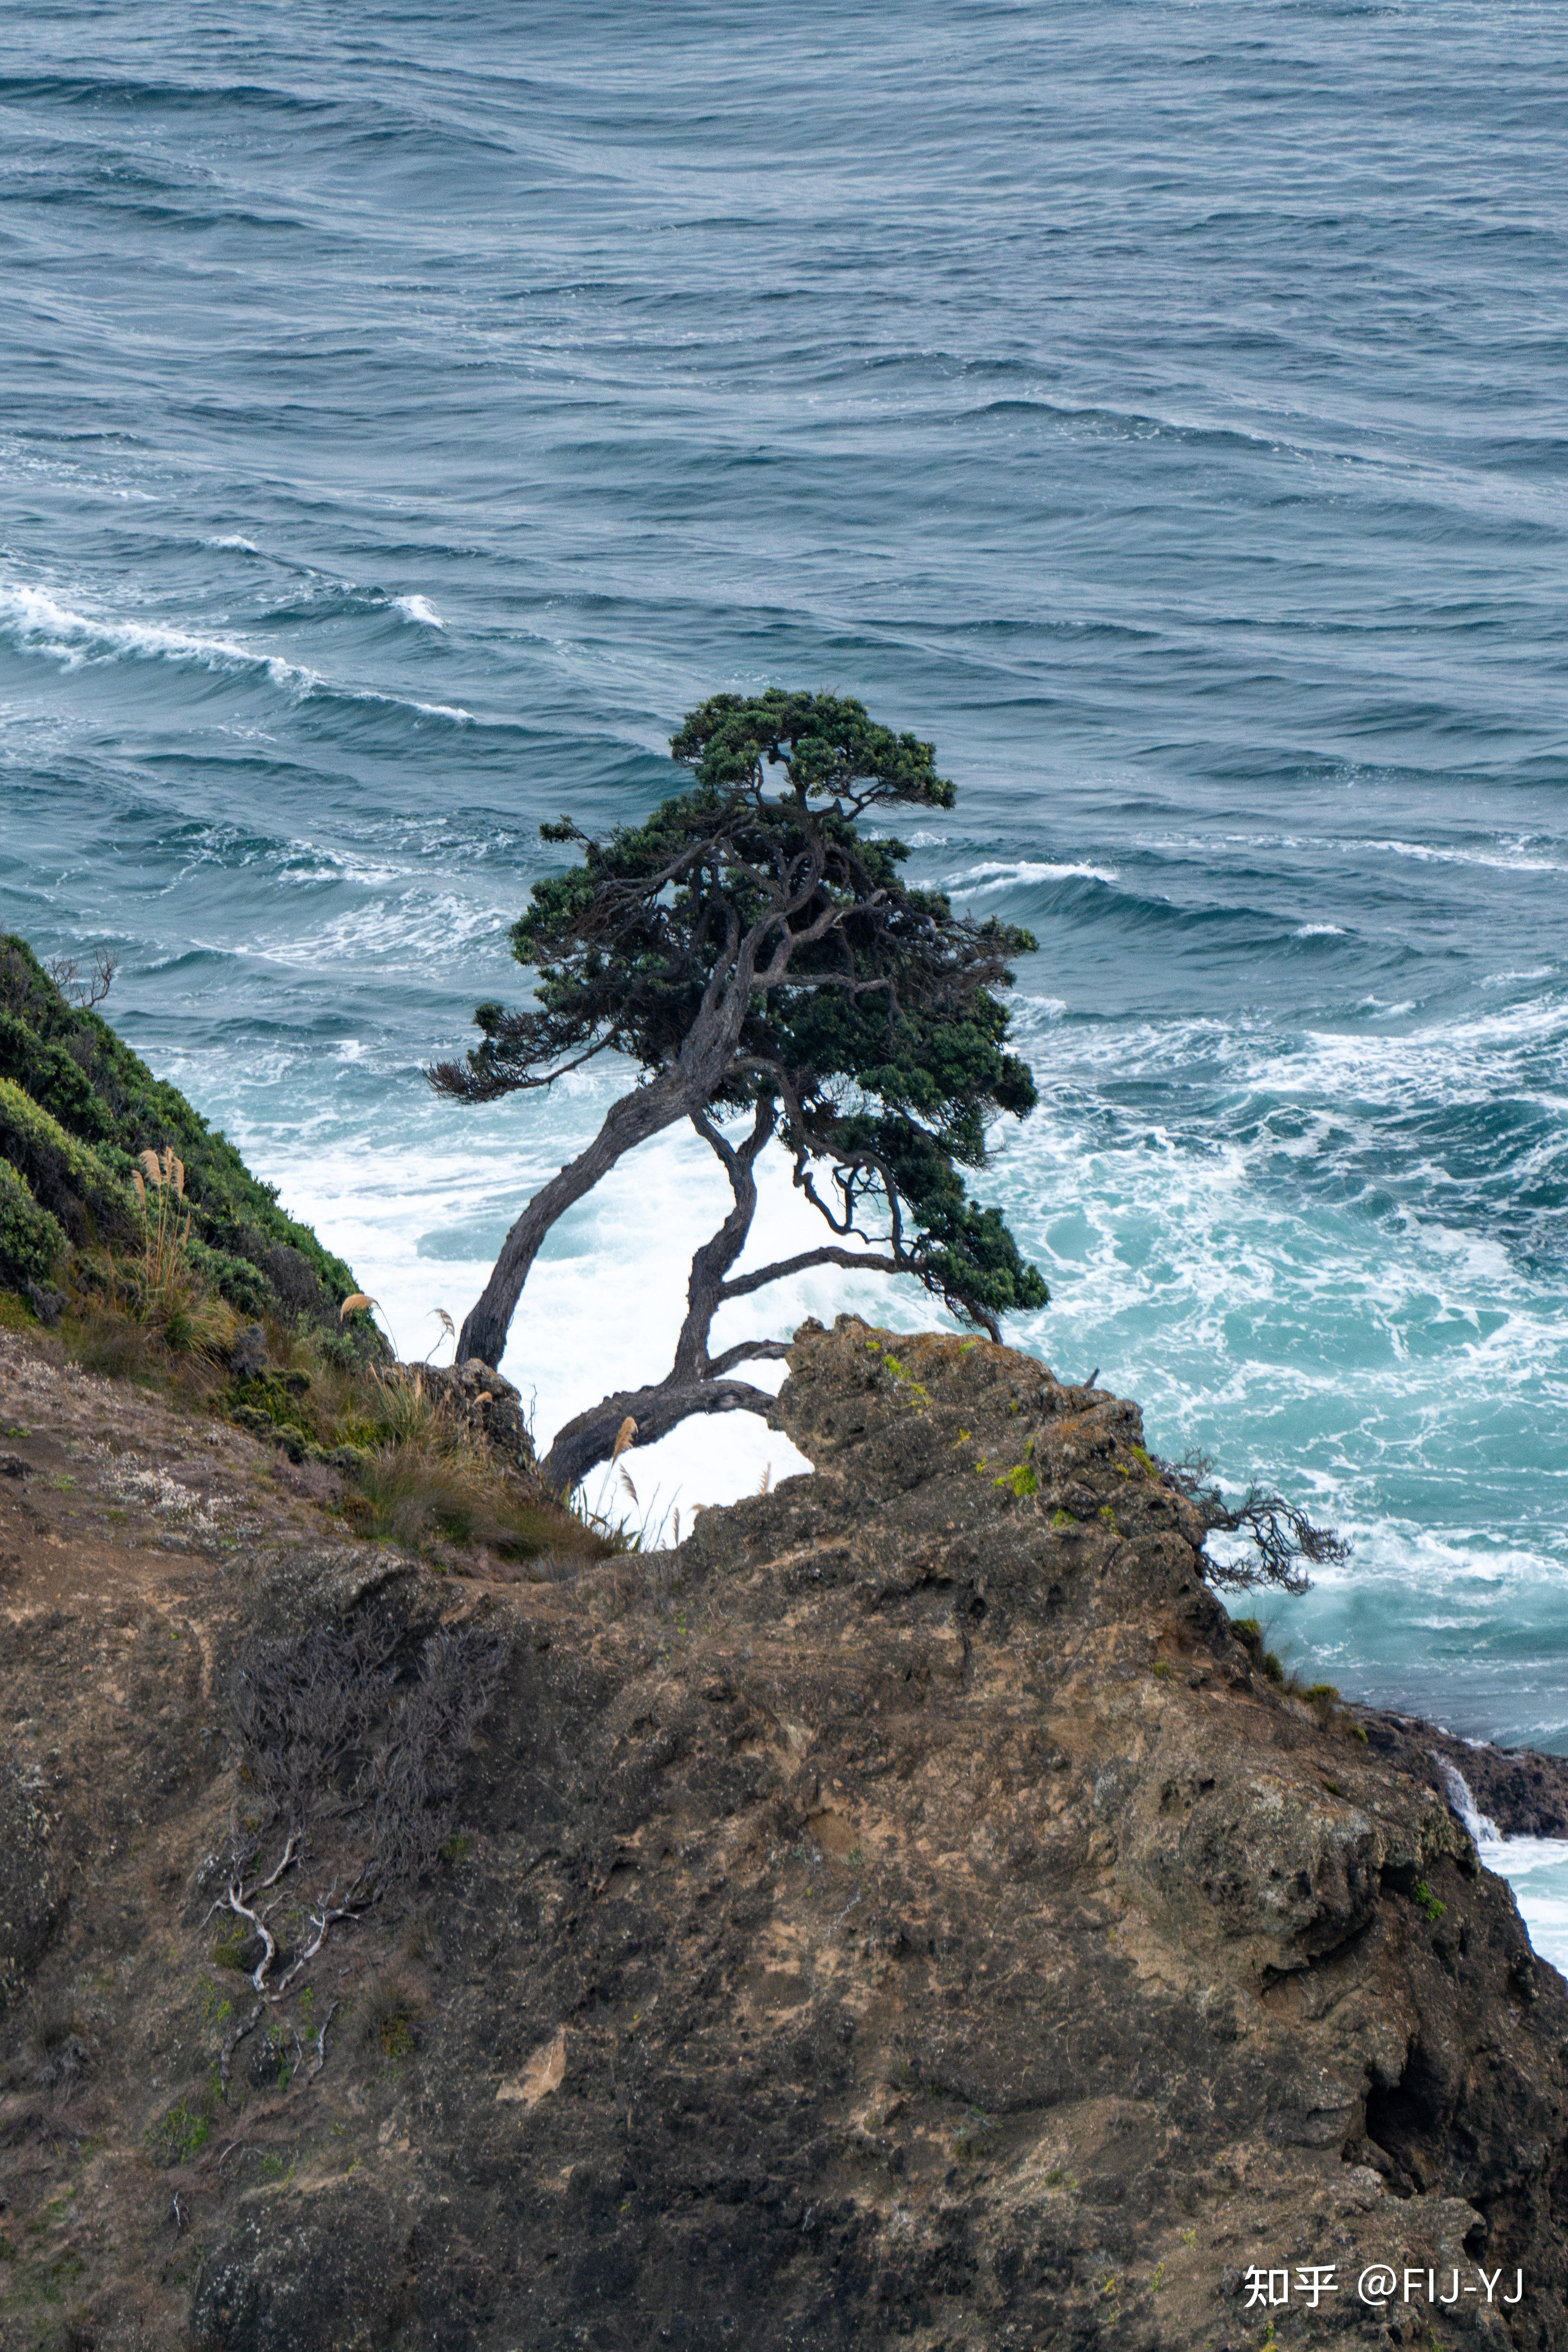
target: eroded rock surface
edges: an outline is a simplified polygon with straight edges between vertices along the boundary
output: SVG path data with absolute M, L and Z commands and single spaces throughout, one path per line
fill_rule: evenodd
M 1445 1765 L 1463 1779 L 1476 1810 L 1505 1837 L 1527 1836 L 1568 1840 L 1568 1759 L 1465 1740 L 1431 1723 L 1389 1711 L 1367 1708 L 1355 1710 L 1373 1749 L 1411 1778 L 1427 1784 L 1452 1804 L 1456 1796 Z
M 1205 2347 L 1349 2342 L 1559 2347 L 1568 2342 L 1563 2282 L 1568 1990 L 1531 1954 L 1512 1901 L 1434 1789 L 1400 1771 L 1341 1717 L 1270 1685 L 1202 1580 L 1197 1517 L 1148 1462 L 1136 1408 L 989 1343 L 898 1339 L 848 1320 L 798 1334 L 777 1416 L 817 1472 L 701 1520 L 682 1549 L 533 1587 L 442 1582 L 384 1553 L 191 1550 L 142 1570 L 89 1625 L 89 1592 L 36 1610 L 12 1587 L 7 1694 L 42 1759 L 65 1892 L 44 1872 L 13 1950 L 28 1987 L 10 2011 L 11 2263 L 0 2265 L 5 2343 L 33 2346 L 73 2311 L 83 2341 L 269 2352 L 302 2347 Z M 258 2031 L 220 2103 L 210 2090 L 237 1971 L 214 1966 L 211 1860 L 246 1790 L 221 1694 L 243 1641 L 374 1606 L 416 1626 L 476 1616 L 506 1634 L 510 1657 L 460 1790 L 461 1835 L 416 1903 L 343 1928 L 313 1974 L 312 2020 L 342 2004 L 317 2073 Z M 1354 2284 L 1373 2262 L 1447 2284 L 1523 2270 L 1521 2301 L 1367 2308 Z M 1247 2267 L 1332 2266 L 1319 2309 L 1247 2307 Z M 114 1790 L 96 1787 L 72 1708 L 113 1746 Z

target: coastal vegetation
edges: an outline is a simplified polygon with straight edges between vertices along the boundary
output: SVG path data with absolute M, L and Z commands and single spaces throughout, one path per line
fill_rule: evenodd
M 541 885 L 519 938 L 557 940 L 538 1013 L 508 1015 L 485 1007 L 486 1045 L 442 1082 L 468 1099 L 552 1082 L 571 1028 L 585 1055 L 612 1038 L 676 1066 L 714 988 L 703 943 L 766 933 L 771 890 L 742 867 L 825 872 L 805 907 L 838 963 L 805 953 L 799 988 L 764 992 L 745 1014 L 710 1108 L 687 1113 L 728 1172 L 734 1206 L 692 1262 L 686 1318 L 663 1381 L 608 1397 L 565 1425 L 540 1462 L 515 1388 L 460 1340 L 454 1367 L 397 1362 L 352 1273 L 252 1175 L 235 1149 L 13 936 L 0 943 L 0 1324 L 46 1328 L 52 1346 L 87 1370 L 128 1379 L 237 1423 L 279 1452 L 351 1533 L 403 1545 L 448 1568 L 550 1577 L 644 1540 L 643 1533 L 570 1502 L 588 1469 L 698 1413 L 772 1407 L 772 1397 L 732 1373 L 743 1360 L 785 1355 L 784 1339 L 709 1349 L 719 1307 L 813 1265 L 872 1267 L 910 1276 L 994 1336 L 1003 1310 L 1045 1303 L 1046 1290 L 996 1212 L 969 1201 L 962 1171 L 984 1166 L 986 1118 L 1034 1102 L 1028 1071 L 1004 1049 L 1007 1014 L 991 989 L 1025 935 L 954 919 L 941 895 L 902 892 L 888 841 L 854 845 L 850 820 L 771 803 L 755 815 L 759 781 L 721 782 L 776 719 L 780 761 L 798 763 L 806 784 L 830 768 L 847 801 L 858 769 L 878 760 L 889 790 L 952 793 L 930 770 L 930 749 L 871 727 L 858 705 L 831 705 L 837 730 L 830 759 L 804 729 L 824 721 L 819 704 L 740 706 L 726 698 L 696 714 L 675 742 L 693 760 L 710 744 L 718 772 L 634 835 L 620 834 L 560 882 Z M 1195 1507 L 1209 1532 L 1248 1539 L 1241 1558 L 1205 1555 L 1205 1575 L 1218 1587 L 1305 1589 L 1309 1566 L 1343 1559 L 1347 1547 L 1283 1497 L 1256 1485 L 1227 1504 L 1203 1456 L 1173 1465 L 1143 1454 L 1142 1465 Z M 736 1276 L 756 1207 L 755 1161 L 773 1140 L 792 1151 L 795 1181 L 837 1236 L 815 1250 Z M 1026 1451 L 984 1474 L 1038 1510 L 1038 1469 Z M 605 1129 L 665 1082 L 658 1073 L 612 1110 Z M 750 1105 L 749 1132 L 732 1142 L 719 1120 Z M 877 1374 L 922 1393 L 893 1355 Z M 879 1212 L 882 1245 L 848 1247 Z M 651 888 L 673 859 L 689 879 Z
M 47 1332 L 51 1347 L 89 1371 L 125 1379 L 239 1423 L 305 1475 L 351 1532 L 398 1542 L 453 1565 L 479 1553 L 493 1565 L 602 1556 L 616 1538 L 567 1509 L 536 1475 L 507 1383 L 492 1382 L 492 1409 L 515 1425 L 510 1451 L 489 1443 L 449 1376 L 395 1362 L 347 1265 L 279 1206 L 277 1195 L 173 1086 L 157 1079 L 96 1009 L 108 987 L 100 961 L 94 1003 L 71 1002 L 69 971 L 52 974 L 19 936 L 0 936 L 0 1324 Z
M 45 1324 L 54 1323 L 73 1301 L 90 1317 L 95 1302 L 142 1304 L 148 1324 L 166 1332 L 181 1304 L 176 1290 L 220 1301 L 234 1318 L 283 1317 L 329 1327 L 355 1284 L 350 1268 L 279 1205 L 276 1190 L 254 1178 L 229 1139 L 208 1125 L 175 1087 L 156 1078 L 90 1003 L 73 1003 L 25 940 L 0 934 L 0 1286 L 21 1292 Z M 175 1320 L 172 1343 L 177 1353 L 183 1333 Z
M 1037 1099 L 1027 1065 L 1006 1050 L 1011 961 L 1036 944 L 1020 928 L 956 914 L 944 893 L 904 881 L 905 845 L 864 823 L 893 804 L 947 810 L 956 797 L 929 743 L 875 723 L 857 699 L 773 689 L 757 698 L 719 695 L 688 714 L 670 748 L 696 782 L 640 824 L 591 837 L 569 817 L 541 828 L 546 840 L 581 848 L 582 863 L 538 883 L 511 938 L 516 959 L 535 974 L 534 1003 L 520 1011 L 487 1002 L 474 1014 L 483 1040 L 463 1061 L 437 1063 L 428 1075 L 438 1090 L 468 1106 L 551 1087 L 599 1056 L 615 1054 L 636 1074 L 589 1145 L 531 1199 L 510 1232 L 485 1290 L 465 1321 L 457 1353 L 497 1363 L 533 1261 L 553 1225 L 633 1149 L 688 1120 L 723 1168 L 733 1206 L 692 1260 L 686 1315 L 668 1373 L 658 1383 L 609 1396 L 557 1433 L 544 1466 L 552 1485 L 569 1487 L 610 1454 L 628 1418 L 645 1444 L 697 1413 L 767 1409 L 767 1393 L 733 1375 L 741 1363 L 784 1355 L 784 1340 L 747 1340 L 711 1353 L 712 1323 L 722 1306 L 816 1266 L 906 1276 L 994 1339 L 1004 1315 L 1045 1305 L 1048 1292 L 995 1208 L 973 1200 L 964 1175 L 986 1166 L 988 1123 L 1028 1115 Z M 755 1219 L 758 1158 L 775 1140 L 791 1158 L 794 1185 L 825 1222 L 829 1238 L 781 1260 L 737 1274 Z

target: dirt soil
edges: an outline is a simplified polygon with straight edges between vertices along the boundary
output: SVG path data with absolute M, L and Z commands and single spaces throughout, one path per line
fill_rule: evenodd
M 243 1434 L 65 1369 L 21 1338 L 0 1338 L 0 2342 L 7 2352 L 812 2352 L 886 2341 L 923 2352 L 1194 2352 L 1279 2345 L 1568 2347 L 1568 1987 L 1531 1953 L 1508 1886 L 1487 1873 L 1418 1754 L 1272 1685 L 1202 1580 L 1200 1523 L 1144 1455 L 1137 1408 L 990 1343 L 894 1337 L 850 1319 L 798 1333 L 777 1417 L 817 1472 L 700 1520 L 680 1551 L 607 1562 L 546 1584 L 447 1577 L 335 1529 L 320 1486 Z M 295 1853 L 234 1698 L 240 1660 L 374 1628 L 401 1688 L 462 1627 L 504 1656 L 488 1713 L 454 1748 L 453 1830 L 426 1874 L 327 1929 L 282 1990 L 345 1885 L 364 1807 L 324 1786 Z M 243 1900 L 270 1924 L 276 1965 L 226 1900 L 237 1855 Z M 1359 2300 L 1357 2280 L 1377 2263 L 1394 2270 L 1392 2301 Z

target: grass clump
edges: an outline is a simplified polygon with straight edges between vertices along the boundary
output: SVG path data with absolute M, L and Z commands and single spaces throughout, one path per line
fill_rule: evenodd
M 204 2085 L 199 2092 L 188 2094 L 153 2120 L 144 2135 L 144 2144 L 156 2165 L 165 2168 L 190 2162 L 207 2143 L 219 2100 L 216 2080 Z
M 397 1973 L 390 1973 L 373 1979 L 359 2001 L 359 2031 L 361 2042 L 383 2064 L 395 2065 L 411 2057 L 416 2045 L 419 2026 L 426 2006 L 416 1989 Z
M 353 1485 L 342 1509 L 354 1532 L 437 1557 L 447 1549 L 483 1551 L 505 1568 L 563 1556 L 584 1564 L 617 1549 L 614 1538 L 588 1525 L 542 1485 L 496 1458 L 473 1434 L 448 1391 L 416 1368 L 370 1367 L 352 1371 L 327 1363 L 296 1401 L 300 1422 L 310 1421 L 328 1456 L 341 1463 Z

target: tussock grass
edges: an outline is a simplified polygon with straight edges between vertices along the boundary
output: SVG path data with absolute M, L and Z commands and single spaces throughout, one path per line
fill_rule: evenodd
M 393 2064 L 411 2055 L 417 2042 L 419 2028 L 428 2005 L 420 1986 L 394 1968 L 369 1979 L 355 2000 L 360 2041 L 383 2064 Z
M 437 1543 L 484 1548 L 505 1565 L 521 1565 L 547 1554 L 574 1553 L 582 1561 L 604 1556 L 611 1544 L 558 1505 L 530 1496 L 511 1483 L 498 1477 L 486 1460 L 466 1445 L 405 1436 L 374 1449 L 357 1477 L 355 1522 L 363 1530 L 413 1550 L 428 1550 Z
M 628 1546 L 623 1533 L 574 1514 L 565 1503 L 486 1451 L 420 1367 L 388 1364 L 374 1330 L 267 1317 L 259 1325 L 265 1369 L 251 1377 L 235 1369 L 237 1344 L 254 1331 L 205 1277 L 174 1181 L 149 1186 L 142 1250 L 79 1257 L 72 1291 L 55 1331 L 46 1333 L 20 1295 L 0 1294 L 0 1321 L 37 1332 L 44 1344 L 100 1376 L 128 1380 L 189 1409 L 237 1417 L 258 1435 L 273 1436 L 295 1466 L 294 1483 L 338 1515 L 350 1531 L 418 1552 L 447 1567 L 552 1581 Z

